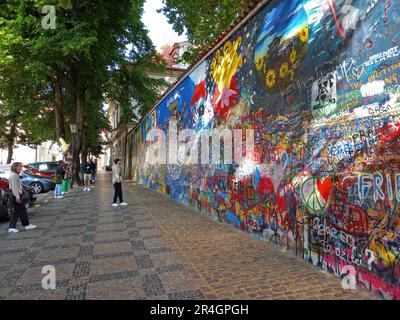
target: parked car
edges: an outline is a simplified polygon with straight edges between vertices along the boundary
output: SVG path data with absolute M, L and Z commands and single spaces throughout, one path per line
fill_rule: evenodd
M 50 177 L 48 177 L 37 175 L 32 174 L 28 171 L 25 171 L 20 174 L 22 184 L 32 187 L 35 194 L 41 194 L 39 193 L 49 192 L 49 191 L 54 189 L 56 187 L 55 186 Z
M 5 219 L 9 218 L 12 211 L 13 205 L 12 198 L 12 194 L 10 189 L 0 189 L 0 219 Z
M 0 165 L 0 178 L 8 178 L 11 172 L 11 165 L 9 165 L 5 164 L 7 165 Z
M 25 171 L 29 170 L 32 174 L 37 175 L 53 178 L 57 169 L 58 165 L 58 162 L 36 162 L 34 163 L 30 163 L 26 165 L 23 166 L 23 170 Z
M 22 199 L 27 208 L 33 206 L 34 202 L 36 202 L 37 198 L 37 196 L 34 192 L 32 187 L 28 186 L 27 186 L 23 184 L 23 188 L 25 192 L 22 195 Z M 0 178 L 0 189 L 5 190 L 9 190 L 9 183 L 8 179 L 4 178 Z M 12 197 L 12 192 L 11 195 Z

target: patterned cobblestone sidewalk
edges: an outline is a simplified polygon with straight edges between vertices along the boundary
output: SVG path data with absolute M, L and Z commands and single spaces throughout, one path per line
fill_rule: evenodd
M 342 289 L 340 281 L 269 243 L 254 238 L 230 227 L 216 223 L 209 218 L 172 200 L 167 196 L 147 188 L 126 183 L 124 187 L 125 200 L 129 203 L 128 207 L 112 208 L 110 202 L 113 192 L 109 174 L 102 174 L 91 193 L 84 193 L 77 188 L 63 200 L 52 200 L 30 211 L 31 222 L 40 226 L 36 230 L 11 234 L 6 233 L 6 223 L 0 223 L 0 299 L 169 299 L 173 300 L 186 299 L 376 299 L 367 292 L 355 290 L 347 291 Z M 51 265 L 56 269 L 57 288 L 53 290 L 42 290 L 42 266 Z

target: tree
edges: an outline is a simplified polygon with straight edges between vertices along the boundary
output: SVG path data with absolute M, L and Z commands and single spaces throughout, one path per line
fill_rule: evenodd
M 34 111 L 28 101 L 33 100 L 43 111 L 36 118 L 37 123 L 47 124 L 53 122 L 52 140 L 57 141 L 61 138 L 71 139 L 67 122 L 75 122 L 78 126 L 76 155 L 74 162 L 76 169 L 80 166 L 78 155 L 82 149 L 98 151 L 100 142 L 99 128 L 109 129 L 101 106 L 105 98 L 118 98 L 126 112 L 126 121 L 130 120 L 131 103 L 134 98 L 140 108 L 145 109 L 150 107 L 157 98 L 156 89 L 158 81 L 145 76 L 146 68 L 152 68 L 151 62 L 154 55 L 154 48 L 141 21 L 144 0 L 121 0 L 114 2 L 107 0 L 92 1 L 88 0 L 59 2 L 55 0 L 34 0 L 28 1 L 10 0 L 5 4 L 1 4 L 0 24 L 4 27 L 0 41 L 0 50 L 5 58 L 0 58 L 0 79 L 7 77 L 6 67 L 21 66 L 23 71 L 31 76 L 32 83 L 26 89 L 27 93 L 18 98 L 18 105 L 30 106 L 26 113 Z M 42 8 L 46 5 L 53 5 L 57 8 L 55 29 L 46 29 L 42 27 Z M 27 131 L 35 136 L 34 142 L 41 140 L 40 134 L 35 130 L 36 126 L 26 122 Z M 1 89 L 4 97 L 4 104 L 10 105 L 12 90 Z M 10 83 L 15 88 L 21 86 L 20 78 L 11 74 Z
M 173 24 L 173 28 L 179 35 L 186 34 L 189 42 L 193 47 L 184 57 L 185 61 L 191 63 L 198 55 L 198 53 L 208 48 L 217 38 L 223 31 L 227 30 L 233 21 L 238 18 L 246 7 L 254 1 L 242 0 L 194 0 L 190 1 L 186 0 L 163 0 L 164 7 L 159 10 L 167 17 L 169 23 Z

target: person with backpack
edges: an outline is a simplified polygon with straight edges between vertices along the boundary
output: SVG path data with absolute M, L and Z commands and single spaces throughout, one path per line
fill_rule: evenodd
M 64 166 L 64 162 L 60 160 L 58 163 L 58 167 L 57 167 L 55 175 L 53 179 L 53 183 L 55 183 L 55 187 L 54 196 L 55 199 L 61 199 L 65 198 L 62 195 L 62 188 L 63 178 L 65 174 Z
M 31 230 L 36 228 L 38 226 L 30 224 L 26 208 L 23 202 L 22 197 L 23 190 L 19 175 L 22 169 L 22 162 L 14 162 L 11 167 L 11 173 L 9 179 L 9 188 L 11 189 L 13 196 L 13 202 L 14 208 L 10 218 L 8 233 L 16 233 L 20 231 L 16 229 L 16 225 L 18 218 L 20 218 L 22 225 L 26 230 Z

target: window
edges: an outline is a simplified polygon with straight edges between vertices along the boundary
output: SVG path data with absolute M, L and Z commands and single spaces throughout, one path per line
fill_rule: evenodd
M 49 169 L 47 164 L 45 163 L 41 164 L 39 164 L 38 169 L 40 171 L 48 171 Z
M 58 166 L 58 164 L 56 163 L 52 163 L 48 165 L 49 167 L 49 171 L 56 171 Z

